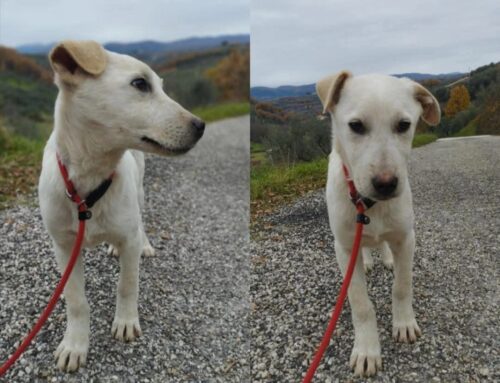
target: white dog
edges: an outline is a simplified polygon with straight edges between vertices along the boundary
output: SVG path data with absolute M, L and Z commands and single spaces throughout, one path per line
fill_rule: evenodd
M 440 105 L 428 90 L 411 80 L 381 75 L 352 76 L 346 71 L 318 81 L 316 89 L 325 111 L 330 113 L 333 133 L 332 152 L 330 156 L 326 192 L 330 224 L 335 238 L 335 252 L 341 271 L 345 273 L 352 248 L 355 229 L 356 210 L 348 195 L 348 190 L 342 167 L 346 166 L 358 192 L 362 196 L 377 202 L 365 212 L 371 221 L 364 229 L 361 245 L 366 248 L 381 247 L 385 265 L 394 267 L 394 280 L 392 297 L 393 333 L 395 340 L 403 342 L 413 342 L 421 333 L 416 321 L 412 306 L 412 265 L 415 242 L 412 200 L 407 171 L 407 166 L 416 125 L 420 118 L 432 125 L 438 124 L 440 119 Z M 370 269 L 371 256 L 365 251 L 364 257 L 359 257 L 354 272 L 348 295 L 351 306 L 355 337 L 350 363 L 356 376 L 373 375 L 382 366 L 381 353 L 374 308 L 368 296 L 362 258 Z
M 74 243 L 78 222 L 76 205 L 66 195 L 65 185 L 58 167 L 56 154 L 68 170 L 70 178 L 82 199 L 113 174 L 112 183 L 104 195 L 91 210 L 93 218 L 88 221 L 83 246 L 92 247 L 105 241 L 120 253 L 120 274 L 117 291 L 116 311 L 112 327 L 112 335 L 119 340 L 131 341 L 141 334 L 137 304 L 139 261 L 141 252 L 151 255 L 153 251 L 145 234 L 140 212 L 143 201 L 144 156 L 141 152 L 129 150 L 134 149 L 168 156 L 184 153 L 191 149 L 203 134 L 205 124 L 168 97 L 162 89 L 162 80 L 145 64 L 131 57 L 106 51 L 97 43 L 90 41 L 64 41 L 56 46 L 49 55 L 59 92 L 55 108 L 55 126 L 44 152 L 43 165 L 39 183 L 39 197 L 43 221 L 53 241 L 57 261 L 61 272 L 65 269 Z M 59 369 L 70 372 L 85 364 L 89 343 L 89 305 L 85 296 L 83 259 L 81 254 L 64 291 L 67 304 L 67 330 L 55 354 Z

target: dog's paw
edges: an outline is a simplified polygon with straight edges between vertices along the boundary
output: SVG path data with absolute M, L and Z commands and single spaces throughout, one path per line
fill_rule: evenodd
M 129 320 L 115 318 L 112 325 L 112 335 L 115 339 L 126 342 L 135 340 L 137 338 L 142 335 L 142 333 L 139 322 L 139 319 L 137 318 Z
M 398 322 L 393 324 L 393 337 L 395 341 L 399 342 L 408 343 L 412 343 L 416 341 L 418 337 L 420 337 L 422 333 L 415 319 L 405 322 Z
M 380 351 L 372 351 L 362 350 L 354 346 L 350 359 L 350 366 L 354 371 L 355 376 L 363 377 L 367 377 L 375 375 L 377 371 L 382 370 L 382 361 Z
M 54 354 L 57 366 L 60 371 L 67 372 L 73 372 L 77 370 L 86 364 L 86 361 L 88 349 L 88 340 L 81 340 L 77 341 L 73 339 L 69 340 L 66 336 L 59 345 Z
M 142 252 L 145 257 L 151 257 L 155 255 L 155 251 L 153 247 L 149 244 L 149 243 L 145 245 Z
M 114 246 L 113 245 L 109 245 L 107 252 L 108 256 L 118 257 L 119 255 L 118 249 Z

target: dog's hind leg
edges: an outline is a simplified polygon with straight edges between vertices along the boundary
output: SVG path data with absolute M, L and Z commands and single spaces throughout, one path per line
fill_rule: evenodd
M 384 265 L 387 269 L 392 270 L 394 266 L 393 255 L 389 246 L 387 242 L 383 242 L 380 248 L 381 254 L 381 258 Z
M 415 239 L 414 231 L 413 230 L 400 240 L 391 242 L 389 244 L 394 255 L 394 278 L 392 296 L 393 326 L 393 337 L 396 341 L 403 342 L 413 342 L 421 335 L 421 331 L 416 321 L 412 305 L 412 268 Z
M 109 256 L 118 257 L 119 255 L 119 253 L 117 247 L 112 245 L 113 244 L 108 244 L 107 255 Z
M 355 339 L 353 348 L 350 359 L 350 365 L 354 370 L 354 374 L 358 376 L 370 376 L 375 374 L 377 370 L 382 368 L 381 350 L 377 328 L 375 313 L 374 307 L 368 296 L 365 274 L 363 268 L 362 257 L 358 257 L 351 282 L 348 292 L 349 301 L 351 306 L 353 323 L 355 332 Z M 338 241 L 335 241 L 335 250 L 338 263 L 343 275 L 345 275 L 350 253 L 350 248 L 343 247 Z
M 374 264 L 372 253 L 371 255 L 372 250 L 371 248 L 363 247 L 361 251 L 362 251 L 363 265 L 365 273 L 369 273 L 373 268 Z
M 81 366 L 85 365 L 89 345 L 90 319 L 90 309 L 85 294 L 83 255 L 80 255 L 64 290 L 64 295 L 66 302 L 67 326 L 65 334 L 55 353 L 56 362 L 59 370 L 70 372 L 75 371 Z M 67 264 L 71 253 L 71 245 L 60 246 L 54 243 L 56 259 L 61 273 L 65 270 Z
M 143 227 L 142 222 L 141 225 L 141 234 L 143 246 L 142 250 L 142 254 L 147 257 L 150 257 L 155 255 L 155 251 L 153 247 L 151 245 Z M 117 247 L 110 244 L 108 244 L 107 254 L 110 256 L 118 257 L 120 255 Z
M 142 246 L 141 232 L 138 227 L 136 234 L 126 238 L 122 243 L 118 244 L 120 265 L 120 271 L 117 292 L 116 308 L 114 320 L 112 326 L 112 334 L 116 339 L 124 341 L 131 341 L 142 334 L 139 322 L 138 308 L 139 270 L 140 257 Z

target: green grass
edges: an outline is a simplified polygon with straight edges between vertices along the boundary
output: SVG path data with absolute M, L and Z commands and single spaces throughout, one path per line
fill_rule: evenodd
M 262 145 L 251 143 L 252 166 L 251 173 L 251 188 L 252 216 L 255 217 L 268 212 L 283 203 L 290 201 L 299 196 L 324 186 L 327 178 L 328 158 L 322 158 L 314 160 L 310 162 L 302 162 L 290 166 L 284 165 L 272 166 L 265 159 L 265 153 Z M 437 140 L 437 136 L 433 134 L 419 134 L 414 137 L 413 147 L 419 147 Z
M 226 118 L 234 117 L 249 114 L 250 110 L 250 106 L 248 102 L 233 102 L 229 103 L 226 103 L 196 108 L 192 112 L 207 122 L 210 122 Z
M 281 196 L 286 199 L 300 195 L 310 190 L 323 186 L 326 180 L 328 162 L 328 158 L 322 158 L 313 161 L 300 163 L 290 166 L 280 165 L 282 166 L 261 166 L 253 167 L 251 171 L 251 200 L 264 200 L 268 197 Z
M 453 137 L 462 137 L 473 136 L 477 134 L 477 121 L 478 120 L 474 119 L 473 120 L 469 122 L 466 126 L 459 131 L 454 134 Z
M 33 190 L 37 182 L 40 169 L 44 145 L 44 140 L 32 140 L 16 135 L 8 134 L 6 130 L 0 126 L 0 209 L 6 207 L 19 196 L 29 193 Z
M 437 140 L 437 135 L 433 134 L 418 134 L 414 136 L 412 146 L 415 148 L 428 144 Z

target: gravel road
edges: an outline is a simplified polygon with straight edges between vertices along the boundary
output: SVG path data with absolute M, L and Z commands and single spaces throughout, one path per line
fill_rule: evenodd
M 414 309 L 424 336 L 414 345 L 394 343 L 391 337 L 391 294 L 392 274 L 377 260 L 369 278 L 369 290 L 376 309 L 381 342 L 384 370 L 368 382 L 500 382 L 499 256 L 500 196 L 500 137 L 439 141 L 413 151 L 410 171 L 416 217 L 416 232 L 417 242 L 414 271 Z M 261 220 L 252 230 L 251 261 L 251 290 L 252 308 L 250 334 L 252 340 L 251 363 L 252 382 L 299 382 L 305 372 L 325 329 L 341 283 L 341 276 L 335 261 L 332 235 L 329 228 L 323 190 L 310 194 Z M 316 382 L 340 382 L 365 381 L 354 377 L 347 365 L 354 339 L 349 306 L 346 304 L 333 340 L 317 373 Z
M 107 256 L 103 247 L 86 254 L 86 287 L 91 309 L 91 343 L 86 367 L 71 375 L 58 373 L 53 362 L 53 353 L 62 337 L 65 327 L 64 304 L 60 303 L 34 343 L 6 376 L 4 382 L 236 382 L 249 380 L 249 340 L 247 330 L 249 271 L 248 240 L 249 194 L 249 116 L 208 124 L 205 136 L 193 151 L 184 156 L 172 159 L 147 156 L 145 181 L 146 203 L 144 217 L 147 233 L 158 255 L 141 260 L 139 311 L 143 336 L 129 345 L 111 339 L 111 323 L 113 318 L 118 265 L 117 259 Z M 19 206 L 0 213 L 0 362 L 4 361 L 28 330 L 46 303 L 59 277 L 49 241 L 37 207 Z

